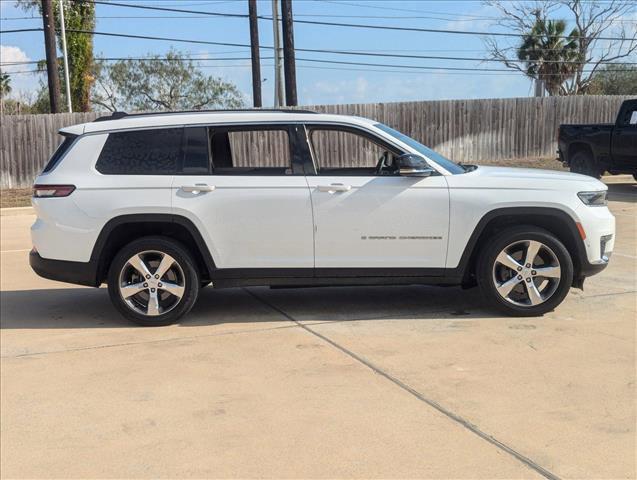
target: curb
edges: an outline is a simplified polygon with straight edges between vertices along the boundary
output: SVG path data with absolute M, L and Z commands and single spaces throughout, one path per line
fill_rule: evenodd
M 22 207 L 0 208 L 0 217 L 10 216 L 31 215 L 36 214 L 33 207 Z

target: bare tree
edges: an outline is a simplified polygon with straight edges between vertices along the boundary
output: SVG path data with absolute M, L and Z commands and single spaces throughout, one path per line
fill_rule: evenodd
M 557 15 L 562 17 L 565 13 L 569 16 L 564 19 L 578 31 L 578 60 L 570 60 L 574 65 L 574 73 L 565 83 L 562 90 L 569 95 L 587 93 L 596 70 L 605 65 L 633 58 L 637 55 L 637 3 L 633 0 L 540 0 L 532 2 L 503 2 L 496 0 L 488 0 L 484 3 L 500 11 L 501 17 L 497 23 L 522 36 L 527 35 L 531 32 L 538 19 L 547 19 Z M 499 37 L 486 38 L 486 44 L 491 57 L 502 61 L 505 66 L 527 74 L 525 65 L 517 60 L 516 53 L 521 43 L 506 43 Z

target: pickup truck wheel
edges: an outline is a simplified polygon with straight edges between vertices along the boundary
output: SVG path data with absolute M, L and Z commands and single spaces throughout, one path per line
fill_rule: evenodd
M 190 311 L 196 300 L 199 290 L 200 281 L 198 271 L 191 256 L 185 247 L 169 238 L 159 237 L 144 237 L 128 244 L 119 251 L 112 262 L 108 273 L 108 290 L 112 302 L 124 317 L 142 326 L 162 326 L 171 324 Z
M 594 159 L 590 153 L 586 151 L 579 151 L 574 154 L 570 161 L 570 172 L 587 175 L 595 178 L 600 179 L 603 172 L 601 168 L 597 166 Z
M 477 266 L 478 283 L 483 295 L 494 306 L 505 313 L 514 316 L 538 316 L 552 310 L 563 301 L 569 290 L 573 279 L 573 264 L 569 253 L 563 244 L 550 232 L 535 226 L 519 226 L 504 230 L 488 243 L 480 253 Z

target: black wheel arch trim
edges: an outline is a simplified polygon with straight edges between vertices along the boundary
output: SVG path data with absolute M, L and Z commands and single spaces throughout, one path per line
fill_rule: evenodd
M 155 223 L 176 224 L 185 228 L 191 235 L 199 251 L 203 258 L 208 275 L 212 275 L 212 273 L 216 268 L 213 258 L 199 230 L 190 219 L 179 215 L 171 214 L 128 214 L 112 218 L 104 225 L 95 243 L 91 256 L 91 261 L 100 267 L 96 273 L 99 277 L 104 273 L 102 270 L 102 255 L 110 235 L 116 228 L 126 224 L 147 223 Z M 99 282 L 100 278 L 95 281 Z
M 576 251 L 571 253 L 576 271 L 576 276 L 580 274 L 588 275 L 590 271 L 595 271 L 595 269 L 589 269 L 590 264 L 588 261 L 585 247 L 578 230 L 574 219 L 566 212 L 557 208 L 547 207 L 506 207 L 492 210 L 485 214 L 479 221 L 469 239 L 466 245 L 457 267 L 447 269 L 446 277 L 455 277 L 461 281 L 466 281 L 470 262 L 480 239 L 489 223 L 499 218 L 510 216 L 518 217 L 522 219 L 526 216 L 532 215 L 549 217 L 558 220 L 567 227 L 574 241 Z M 520 225 L 525 222 L 519 222 Z

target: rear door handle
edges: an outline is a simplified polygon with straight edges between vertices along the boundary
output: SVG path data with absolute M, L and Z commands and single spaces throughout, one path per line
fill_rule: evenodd
M 185 192 L 197 194 L 203 192 L 210 192 L 215 190 L 215 186 L 208 185 L 206 184 L 197 184 L 193 185 L 189 185 L 181 186 L 180 189 Z
M 321 192 L 327 192 L 331 193 L 338 192 L 344 192 L 352 190 L 350 185 L 346 185 L 339 183 L 333 183 L 335 184 L 325 185 L 319 185 L 317 189 Z

